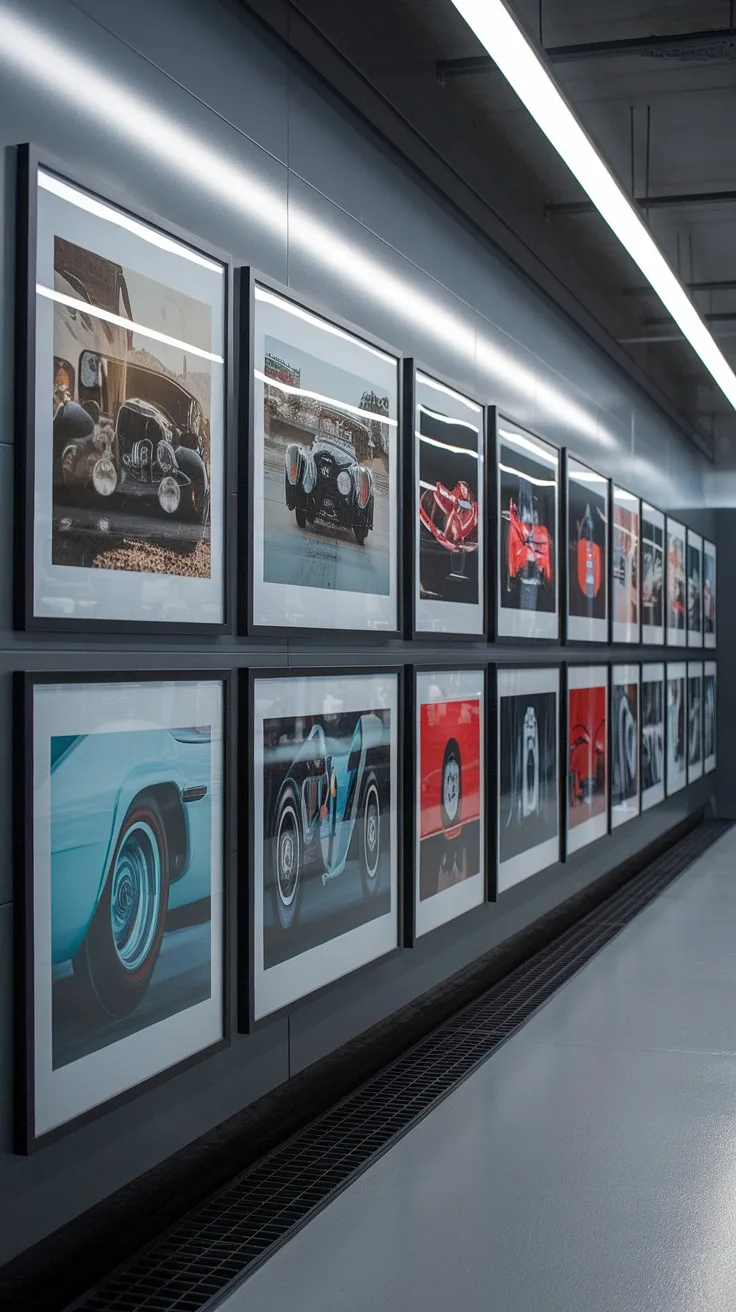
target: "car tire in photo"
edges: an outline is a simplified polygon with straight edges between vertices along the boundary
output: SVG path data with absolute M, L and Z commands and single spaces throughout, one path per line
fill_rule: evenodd
M 135 1010 L 147 991 L 158 959 L 165 928 L 169 883 L 169 858 L 166 831 L 159 805 L 153 793 L 143 793 L 132 802 L 123 821 L 110 865 L 104 889 L 84 942 L 74 962 L 75 975 L 86 983 L 104 1011 L 114 1016 L 124 1016 Z
M 369 897 L 375 896 L 378 891 L 381 850 L 381 832 L 382 818 L 380 796 L 377 777 L 373 770 L 369 770 L 364 778 L 361 793 L 359 831 L 359 849 L 361 880 L 365 895 Z
M 275 913 L 281 928 L 287 931 L 298 917 L 302 891 L 302 843 L 299 800 L 294 784 L 289 781 L 282 790 L 277 807 L 273 844 L 273 868 L 272 889 Z
M 179 448 L 176 457 L 179 468 L 190 480 L 189 485 L 182 489 L 180 508 L 182 518 L 190 522 L 204 525 L 207 521 L 209 508 L 209 490 L 205 465 L 197 452 Z
M 461 819 L 462 799 L 462 775 L 459 745 L 454 738 L 448 742 L 444 753 L 441 778 L 441 817 L 443 828 L 450 831 L 459 824 Z

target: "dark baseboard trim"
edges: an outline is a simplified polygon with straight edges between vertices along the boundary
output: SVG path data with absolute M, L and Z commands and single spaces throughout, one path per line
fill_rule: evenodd
M 631 857 L 432 990 L 288 1081 L 30 1248 L 0 1270 L 0 1304 L 5 1312 L 59 1312 L 103 1277 L 237 1175 L 363 1083 L 581 919 L 696 828 L 703 821 L 704 811 L 699 810 Z

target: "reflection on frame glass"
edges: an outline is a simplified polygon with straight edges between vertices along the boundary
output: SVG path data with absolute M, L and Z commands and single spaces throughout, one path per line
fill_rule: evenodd
M 687 639 L 686 625 L 687 619 L 686 550 L 686 531 L 684 526 L 667 517 L 666 606 L 667 642 L 669 646 L 686 647 Z
M 326 675 L 256 676 L 253 681 L 253 744 L 254 782 L 252 959 L 253 977 L 252 1014 L 256 1021 L 321 988 L 398 946 L 397 833 L 398 674 L 332 674 Z
M 639 751 L 639 718 L 640 674 L 639 665 L 622 664 L 612 666 L 611 707 L 611 826 L 615 828 L 638 815 L 640 808 L 639 785 L 640 770 Z
M 666 791 L 669 796 L 685 787 L 687 780 L 687 670 L 685 662 L 672 662 L 667 664 L 667 717 L 666 748 L 667 754 Z
M 414 920 L 417 937 L 481 904 L 485 899 L 485 680 L 483 670 L 458 670 L 418 671 L 416 675 L 415 726 L 415 853 Z
M 33 463 L 33 597 L 29 619 L 221 626 L 224 620 L 223 565 L 224 510 L 226 266 L 41 168 L 31 178 L 37 221 L 35 259 L 35 402 L 34 431 L 27 436 Z
M 485 625 L 485 486 L 484 412 L 478 404 L 418 370 L 415 374 L 414 487 L 415 629 L 422 632 L 482 635 Z
M 665 516 L 659 511 L 646 503 L 642 503 L 641 512 L 642 527 L 641 532 L 641 595 L 642 643 L 650 645 L 663 645 L 665 640 Z
M 705 661 L 704 666 L 703 691 L 703 762 L 705 774 L 711 773 L 716 768 L 717 710 L 716 665 L 715 661 Z
M 504 417 L 498 416 L 497 482 L 498 496 L 497 512 L 500 529 L 497 572 L 497 630 L 500 637 L 559 639 L 559 590 L 557 572 L 559 484 L 559 451 L 548 443 L 525 431 Z
M 641 810 L 647 810 L 665 800 L 665 663 L 647 663 L 642 666 L 641 697 L 641 746 L 640 750 L 641 786 Z
M 613 501 L 612 551 L 612 636 L 614 642 L 627 643 L 638 643 L 640 634 L 640 550 L 641 520 L 639 499 L 614 484 L 612 493 Z
M 716 548 L 713 543 L 706 540 L 703 544 L 703 622 L 704 646 L 711 649 L 716 647 Z
M 702 777 L 703 769 L 703 662 L 689 662 L 687 668 L 687 782 L 691 783 Z
M 251 506 L 252 620 L 255 627 L 396 631 L 398 627 L 398 439 L 399 359 L 256 281 L 253 314 L 254 425 Z
M 570 456 L 567 463 L 567 560 L 568 564 L 567 639 L 575 641 L 608 641 L 608 558 L 609 544 L 608 515 L 609 481 Z
M 604 666 L 568 666 L 568 681 L 567 852 L 570 854 L 608 833 L 608 669 Z
M 33 987 L 29 1024 L 28 1068 L 32 1093 L 28 1129 L 29 1141 L 37 1140 L 220 1041 L 224 1036 L 222 937 L 223 897 L 223 683 L 219 679 L 113 682 L 35 682 L 29 690 L 32 751 L 28 774 L 32 812 L 32 910 L 29 947 Z
M 686 569 L 687 573 L 686 588 L 687 610 L 687 642 L 689 647 L 701 647 L 703 643 L 703 542 L 700 536 L 688 529 L 686 544 Z
M 559 812 L 559 723 L 560 677 L 559 668 L 534 668 L 530 669 L 498 669 L 497 686 L 498 797 L 497 803 L 498 851 L 498 893 L 502 892 L 559 860 L 560 852 Z

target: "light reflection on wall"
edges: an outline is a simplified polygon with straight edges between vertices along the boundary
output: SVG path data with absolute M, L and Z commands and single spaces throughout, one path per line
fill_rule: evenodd
M 85 113 L 87 117 L 164 164 L 168 170 L 185 176 L 199 188 L 205 187 L 239 215 L 272 231 L 280 223 L 285 243 L 287 228 L 282 192 L 219 150 L 215 142 L 203 142 L 159 107 L 127 90 L 116 77 L 114 69 L 88 60 L 57 31 L 45 31 L 24 16 L 20 8 L 7 2 L 0 7 L 0 60 Z M 406 341 L 398 344 L 410 352 L 413 332 L 433 339 L 445 355 L 451 351 L 465 366 L 473 360 L 483 389 L 491 399 L 504 402 L 512 391 L 532 402 L 539 426 L 553 422 L 564 429 L 571 443 L 584 442 L 583 454 L 592 449 L 601 454 L 618 450 L 620 444 L 614 434 L 606 431 L 603 412 L 575 401 L 562 378 L 559 386 L 540 376 L 533 364 L 519 360 L 518 350 L 509 338 L 508 350 L 473 326 L 463 317 L 365 251 L 298 206 L 292 198 L 289 209 L 288 241 L 333 276 L 336 272 L 359 293 L 364 303 L 372 304 L 406 322 Z

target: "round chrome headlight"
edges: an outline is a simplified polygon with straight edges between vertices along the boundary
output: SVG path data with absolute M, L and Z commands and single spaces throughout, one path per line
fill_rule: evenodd
M 102 456 L 95 464 L 92 471 L 92 481 L 96 492 L 102 496 L 110 496 L 117 488 L 117 472 L 113 462 L 108 456 Z
M 337 477 L 337 487 L 339 491 L 343 496 L 347 496 L 351 489 L 351 481 L 350 476 L 347 470 L 341 470 Z
M 170 476 L 166 476 L 161 480 L 158 490 L 158 499 L 161 507 L 167 514 L 171 514 L 175 513 L 179 506 L 181 497 L 180 487 L 176 480 Z
M 157 462 L 164 475 L 170 474 L 176 463 L 174 451 L 170 443 L 164 440 L 158 441 L 156 456 Z

